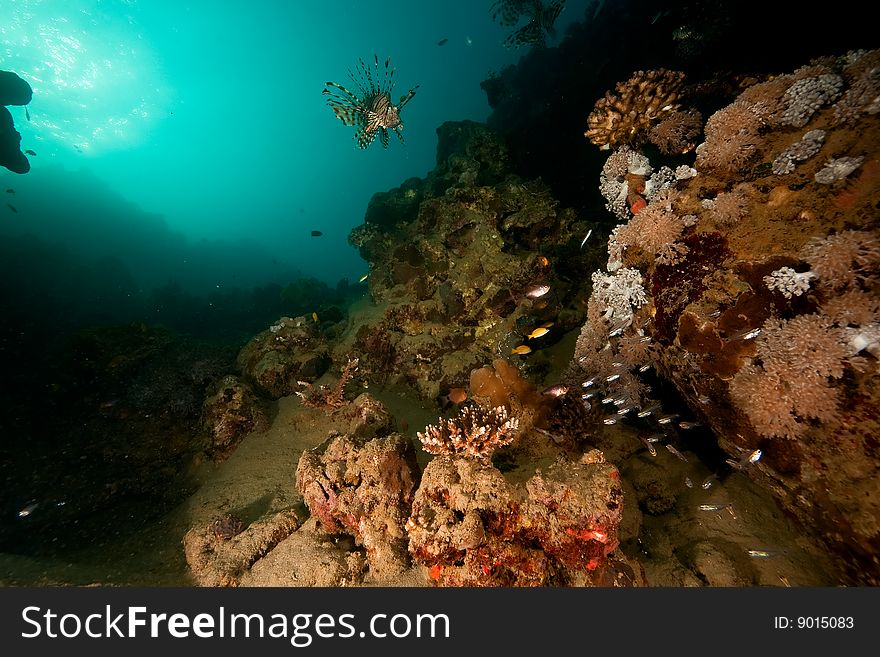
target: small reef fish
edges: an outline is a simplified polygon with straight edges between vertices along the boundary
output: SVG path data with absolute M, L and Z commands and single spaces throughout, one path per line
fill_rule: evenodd
M 751 549 L 746 551 L 748 555 L 753 558 L 770 558 L 781 553 L 772 551 L 765 550 L 761 550 Z
M 678 450 L 673 446 L 671 444 L 667 444 L 666 447 L 669 452 L 684 462 L 688 462 L 688 459 Z
M 17 208 L 11 204 L 7 203 L 8 208 L 12 211 L 12 212 L 17 214 L 18 212 Z
M 527 339 L 536 339 L 544 336 L 549 333 L 549 329 L 544 327 L 539 327 L 534 329 L 531 333 L 527 335 Z
M 402 131 L 403 125 L 400 115 L 401 110 L 415 95 L 418 85 L 412 88 L 400 98 L 396 105 L 392 102 L 393 78 L 395 69 L 391 67 L 390 58 L 385 60 L 384 67 L 380 67 L 378 56 L 374 55 L 374 66 L 369 66 L 361 59 L 355 72 L 349 72 L 349 76 L 359 93 L 354 93 L 341 85 L 333 82 L 327 82 L 322 94 L 327 96 L 327 103 L 344 125 L 356 127 L 355 140 L 359 148 L 366 149 L 378 136 L 383 148 L 387 148 L 389 144 L 389 132 L 394 132 L 402 144 L 404 140 Z
M 533 286 L 526 290 L 525 294 L 526 298 L 533 299 L 537 299 L 547 294 L 550 290 L 550 286 L 542 284 Z
M 28 149 L 23 152 L 27 155 L 35 156 L 37 155 L 36 152 L 31 149 Z
M 701 486 L 704 490 L 708 490 L 712 486 L 714 482 L 717 478 L 717 475 L 713 474 L 706 478 L 703 482 Z
M 312 314 L 312 318 L 315 323 L 317 323 L 319 320 L 318 316 L 316 312 L 313 312 Z
M 8 188 L 7 190 L 6 188 L 6 193 L 13 194 L 15 194 L 15 190 L 12 188 Z
M 448 38 L 444 38 L 440 40 L 437 43 L 438 46 L 442 46 L 446 44 L 449 40 Z
M 760 460 L 762 456 L 762 450 L 756 449 L 738 461 L 731 459 L 726 460 L 727 464 L 738 470 L 744 470 L 744 469 Z
M 527 345 L 521 345 L 511 350 L 511 354 L 520 355 L 525 355 L 531 353 L 532 349 Z
M 539 266 L 544 267 L 545 267 L 549 266 L 550 262 L 548 258 L 545 256 L 541 255 L 537 257 L 536 261 Z
M 702 424 L 698 422 L 682 421 L 677 425 L 682 429 L 688 430 L 690 429 L 697 428 L 702 426 Z
M 316 230 L 312 230 L 311 232 L 311 236 L 316 237 L 322 236 L 323 235 L 322 231 Z
M 665 415 L 657 419 L 657 422 L 662 425 L 670 424 L 672 421 L 678 417 L 675 413 L 670 415 Z
M 26 118 L 29 122 L 31 119 L 31 117 L 28 108 L 26 106 L 25 110 Z
M 603 422 L 606 425 L 612 425 L 616 424 L 618 419 L 617 418 L 612 416 L 604 419 Z
M 640 439 L 646 447 L 652 457 L 656 457 L 657 453 L 656 449 L 653 444 L 643 437 L 640 437 Z
M 725 504 L 702 504 L 698 506 L 699 510 L 704 511 L 710 512 L 721 511 L 732 508 L 732 503 L 727 503 Z
M 33 502 L 28 504 L 24 507 L 17 513 L 18 517 L 25 517 L 29 516 L 36 510 L 39 505 L 39 502 Z
M 592 229 L 590 229 L 585 236 L 582 241 L 580 245 L 581 250 L 591 235 L 592 231 Z
M 565 385 L 559 384 L 551 386 L 542 391 L 542 395 L 557 397 L 563 396 L 568 393 L 568 389 Z
M 692 480 L 688 477 L 686 476 L 684 481 L 687 488 L 691 489 L 692 487 L 693 489 L 693 484 Z
M 447 397 L 450 402 L 454 404 L 461 404 L 467 399 L 468 395 L 467 390 L 463 388 L 451 388 L 448 393 Z
M 369 272 L 360 277 L 360 278 L 358 282 L 361 283 L 365 282 L 369 276 L 370 274 Z

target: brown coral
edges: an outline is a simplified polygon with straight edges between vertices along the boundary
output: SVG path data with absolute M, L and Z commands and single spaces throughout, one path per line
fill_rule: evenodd
M 359 358 L 349 358 L 334 388 L 322 385 L 317 390 L 309 385 L 307 392 L 296 392 L 305 406 L 331 412 L 342 408 L 346 403 L 344 396 L 345 387 L 357 371 Z
M 584 134 L 591 142 L 605 149 L 624 143 L 637 143 L 643 140 L 648 130 L 668 113 L 677 109 L 684 84 L 685 73 L 664 69 L 638 71 L 626 82 L 619 82 L 615 87 L 616 95 L 610 91 L 598 101 L 588 118 L 588 128 Z
M 853 286 L 858 282 L 866 282 L 880 267 L 880 233 L 873 231 L 849 230 L 823 237 L 815 237 L 802 248 L 800 256 L 808 262 L 818 278 L 821 287 L 832 290 Z

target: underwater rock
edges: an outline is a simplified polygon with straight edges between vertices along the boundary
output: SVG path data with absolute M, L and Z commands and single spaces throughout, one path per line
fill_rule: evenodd
M 406 182 L 417 203 L 417 216 L 387 228 L 379 217 L 369 213 L 366 222 L 352 231 L 349 240 L 370 263 L 369 290 L 381 312 L 368 315 L 358 325 L 354 346 L 371 381 L 378 383 L 403 382 L 413 387 L 421 398 L 434 400 L 451 387 L 464 387 L 472 370 L 512 350 L 542 323 L 557 321 L 564 313 L 569 329 L 581 321 L 582 307 L 574 304 L 576 287 L 557 279 L 555 271 L 556 252 L 567 248 L 578 221 L 574 212 L 559 209 L 548 188 L 539 181 L 524 182 L 506 172 L 503 158 L 496 157 L 503 149 L 496 135 L 478 123 L 445 123 L 440 133 L 451 137 L 438 150 L 438 164 L 422 183 L 421 189 L 433 190 L 422 198 L 415 192 L 416 183 Z M 564 333 L 555 329 L 534 342 L 533 353 L 556 342 Z M 555 291 L 545 299 L 526 298 L 526 292 L 538 284 L 550 285 Z M 399 188 L 392 195 L 405 193 Z
M 241 576 L 238 585 L 242 587 L 336 587 L 362 585 L 367 567 L 365 555 L 343 541 L 338 541 L 325 533 L 317 526 L 317 520 L 312 518 L 276 545 L 268 554 L 257 561 Z
M 343 408 L 339 415 L 342 421 L 348 421 L 347 434 L 360 441 L 368 441 L 374 438 L 385 436 L 393 432 L 396 426 L 395 419 L 383 404 L 368 393 L 361 393 L 350 404 Z
M 211 433 L 212 439 L 206 451 L 217 461 L 225 460 L 248 433 L 255 431 L 265 431 L 268 427 L 268 419 L 257 398 L 253 393 L 249 385 L 243 382 L 233 375 L 228 375 L 216 383 L 203 404 L 202 419 L 203 426 Z
M 617 549 L 622 507 L 622 493 L 617 469 L 599 458 L 586 458 L 577 463 L 560 460 L 544 474 L 536 474 L 523 485 L 508 482 L 500 471 L 482 460 L 441 456 L 433 459 L 426 467 L 412 505 L 412 514 L 406 526 L 410 541 L 409 549 L 415 561 L 428 567 L 428 576 L 438 585 L 451 586 L 635 585 L 639 580 L 620 554 L 611 555 Z
M 10 105 L 27 105 L 32 100 L 32 90 L 29 84 L 12 71 L 0 71 L 0 165 L 15 173 L 24 174 L 30 170 L 30 165 L 26 156 L 20 149 L 21 135 L 15 128 L 12 116 L 5 106 Z
M 313 322 L 304 317 L 291 318 L 283 316 L 278 322 L 252 339 L 240 351 L 237 361 L 244 376 L 271 397 L 276 399 L 291 394 L 300 388 L 295 384 L 297 380 L 313 382 L 326 372 L 331 363 L 325 341 L 318 332 Z
M 284 511 L 252 523 L 242 531 L 228 538 L 218 535 L 214 530 L 213 523 L 203 527 L 195 527 L 186 532 L 183 539 L 184 552 L 187 565 L 197 585 L 205 587 L 233 587 L 238 586 L 242 577 L 252 565 L 271 551 L 285 538 L 295 531 L 301 523 L 293 511 Z
M 296 485 L 312 515 L 319 520 L 324 530 L 332 534 L 349 534 L 366 549 L 371 576 L 378 580 L 399 574 L 409 566 L 404 524 L 409 513 L 418 472 L 413 444 L 399 433 L 363 442 L 346 435 L 332 437 L 317 447 L 302 454 L 296 469 Z

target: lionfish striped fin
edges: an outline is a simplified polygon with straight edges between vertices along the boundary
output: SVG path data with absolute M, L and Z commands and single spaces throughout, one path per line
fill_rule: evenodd
M 523 45 L 544 45 L 545 42 L 542 27 L 539 21 L 534 20 L 530 20 L 527 24 L 507 36 L 501 44 L 505 47 L 517 47 Z
M 327 102 L 334 112 L 337 117 L 346 125 L 356 125 L 360 111 L 359 99 L 351 92 L 341 85 L 333 82 L 327 82 L 322 94 L 328 96 Z
M 380 140 L 383 148 L 387 149 L 389 144 L 389 139 L 388 130 L 384 128 L 381 128 L 380 136 Z

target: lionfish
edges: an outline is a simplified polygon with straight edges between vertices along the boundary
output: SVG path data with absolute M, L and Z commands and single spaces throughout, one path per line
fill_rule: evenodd
M 518 47 L 524 45 L 545 46 L 545 32 L 551 36 L 555 36 L 554 24 L 565 5 L 565 0 L 551 0 L 546 6 L 542 0 L 496 0 L 490 7 L 493 20 L 497 20 L 501 25 L 511 27 L 517 25 L 523 16 L 527 17 L 527 23 L 507 36 L 502 43 L 506 47 Z
M 378 57 L 374 54 L 374 66 L 369 66 L 359 57 L 359 68 L 354 72 L 349 69 L 349 76 L 356 88 L 356 93 L 334 82 L 327 82 L 322 94 L 328 96 L 327 102 L 337 116 L 345 125 L 356 126 L 355 140 L 361 149 L 366 149 L 378 135 L 383 148 L 387 148 L 389 141 L 389 130 L 393 131 L 403 144 L 403 124 L 400 117 L 400 111 L 407 102 L 412 99 L 419 86 L 418 84 L 401 97 L 397 105 L 392 104 L 391 92 L 393 88 L 394 69 L 390 67 L 390 57 L 384 61 L 384 73 L 380 68 Z

